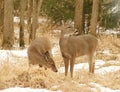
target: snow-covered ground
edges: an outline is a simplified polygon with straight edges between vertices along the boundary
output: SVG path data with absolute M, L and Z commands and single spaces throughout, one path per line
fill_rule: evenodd
M 0 90 L 0 92 L 63 92 L 61 91 L 52 91 L 44 89 L 38 89 L 26 88 L 14 87 L 16 88 L 7 88 L 9 89 Z
M 0 62 L 8 61 L 13 62 L 17 62 L 16 58 L 27 58 L 27 49 L 23 50 L 0 50 Z
M 10 88 L 2 90 L 0 90 L 0 92 L 64 92 L 60 90 L 58 91 L 52 91 L 44 89 L 39 89 L 25 88 L 16 87 L 14 88 Z M 92 90 L 92 92 L 97 92 L 96 88 L 98 88 L 99 90 L 99 92 L 120 92 L 120 90 L 113 90 L 109 88 L 107 88 L 95 83 L 91 83 L 89 84 L 95 87 L 95 88 L 91 88 Z M 86 86 L 84 85 L 82 85 L 82 86 Z M 81 86 L 81 85 L 80 85 L 80 86 Z
M 95 74 L 104 74 L 110 72 L 114 72 L 118 70 L 120 70 L 120 66 L 115 66 L 111 65 L 113 66 L 101 67 L 101 66 L 105 64 L 105 62 L 101 60 L 96 60 L 95 67 L 96 71 L 95 69 Z M 80 69 L 88 69 L 89 68 L 88 63 L 79 63 L 81 64 L 76 64 L 74 67 L 74 71 L 76 71 Z M 59 72 L 64 72 L 64 67 L 61 67 L 59 70 Z
M 116 92 L 120 92 L 120 90 L 115 90 L 105 87 L 102 86 L 102 85 L 94 83 L 91 83 L 89 84 L 95 88 L 92 88 L 92 91 L 94 92 L 98 92 L 96 89 L 97 87 L 99 90 L 99 92 Z
M 9 61 L 17 62 L 15 58 L 16 57 L 27 58 L 27 49 L 23 50 L 0 50 L 0 61 L 3 62 L 9 59 Z M 97 74 L 106 74 L 104 73 L 115 71 L 120 70 L 120 66 L 112 66 L 100 67 L 105 64 L 105 61 L 101 60 L 96 60 L 95 69 L 96 67 L 95 72 Z M 2 90 L 0 90 L 0 92 L 63 92 L 61 91 L 52 91 L 44 89 L 40 89 L 24 88 L 16 87 L 14 88 L 10 88 Z M 93 88 L 90 88 L 94 91 L 92 92 L 97 92 L 96 88 L 99 88 L 100 92 L 120 92 L 120 90 L 115 90 L 108 88 L 102 86 L 102 85 L 94 83 L 90 83 L 91 86 L 92 84 Z M 85 63 L 76 64 L 75 67 L 74 71 L 77 71 L 79 69 L 88 69 L 88 64 L 87 62 Z M 60 74 L 62 72 L 64 72 L 64 67 L 61 67 L 59 70 Z M 84 87 L 84 84 L 83 85 Z

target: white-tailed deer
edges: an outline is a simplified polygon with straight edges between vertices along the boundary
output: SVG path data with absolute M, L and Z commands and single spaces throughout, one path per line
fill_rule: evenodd
M 42 66 L 46 68 L 50 68 L 55 72 L 57 72 L 58 71 L 56 67 L 55 63 L 52 57 L 51 50 L 51 44 L 48 38 L 44 37 L 40 37 L 40 38 L 35 39 L 30 45 L 28 49 L 28 53 L 29 65 L 31 64 L 35 65 L 33 64 L 39 64 L 40 67 L 42 67 Z
M 64 35 L 68 32 L 70 31 L 67 31 L 71 29 L 70 28 L 65 26 L 64 26 L 60 29 L 61 31 L 61 35 L 59 43 L 62 56 L 64 61 L 65 67 L 65 76 L 67 76 L 68 71 L 68 67 L 70 63 L 70 69 L 71 77 L 73 77 L 73 72 L 75 60 L 75 58 L 83 55 L 88 55 L 89 57 L 89 71 L 90 73 L 94 73 L 95 60 L 94 62 L 93 57 L 96 50 L 98 43 L 98 42 L 97 38 L 89 34 L 88 35 L 76 36 L 64 37 Z

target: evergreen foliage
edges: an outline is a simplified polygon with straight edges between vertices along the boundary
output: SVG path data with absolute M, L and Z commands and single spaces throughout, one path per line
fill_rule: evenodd
M 120 18 L 119 14 L 120 16 L 120 8 L 118 6 L 120 5 L 120 1 L 116 0 L 114 0 L 107 2 L 108 1 L 101 2 L 101 6 L 100 10 L 101 8 L 100 12 L 99 12 L 102 19 L 102 24 L 100 25 L 106 28 L 106 29 L 113 28 L 117 27 L 118 25 L 118 23 Z
M 42 8 L 41 11 L 41 15 L 46 16 L 56 23 L 61 22 L 61 20 L 67 21 L 68 20 L 74 20 L 75 6 L 75 0 L 43 0 Z M 99 16 L 99 20 L 97 20 L 101 22 L 100 26 L 107 28 L 105 29 L 114 28 L 118 26 L 118 24 L 120 18 L 119 13 L 120 15 L 120 0 L 100 0 L 100 5 Z M 91 18 L 92 6 L 92 1 L 94 0 L 84 0 L 84 14 L 87 14 L 88 16 L 88 17 L 89 22 Z M 19 9 L 19 4 L 20 0 L 14 0 L 14 5 L 15 3 L 14 8 L 15 10 Z M 114 11 L 113 9 L 114 7 Z
M 66 21 L 72 19 L 73 19 L 74 15 L 75 1 L 76 0 L 44 0 L 42 6 L 42 10 L 44 13 L 46 15 L 54 21 L 56 22 L 60 22 L 62 20 Z

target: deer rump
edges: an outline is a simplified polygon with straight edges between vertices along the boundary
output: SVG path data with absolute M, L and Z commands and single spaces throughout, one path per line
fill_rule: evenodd
M 97 47 L 98 42 L 97 38 L 93 36 L 88 34 L 89 35 L 77 36 L 66 37 L 60 38 L 60 39 L 59 43 L 62 56 L 64 60 L 65 66 L 65 75 L 67 75 L 69 61 L 70 59 L 70 66 L 71 70 L 70 68 L 71 72 L 71 77 L 74 75 L 72 75 L 74 64 L 74 62 L 75 58 L 83 55 L 88 55 L 90 59 L 89 61 L 89 71 L 93 73 L 95 71 L 90 69 L 92 68 L 90 67 L 94 67 L 90 65 L 92 63 L 93 63 L 92 59 Z M 68 65 L 67 63 L 68 61 Z
M 33 41 L 30 45 L 28 49 L 28 53 L 29 65 L 32 64 L 33 65 L 38 64 L 40 66 L 44 66 L 46 68 L 52 68 L 53 71 L 57 71 L 57 69 L 55 65 L 54 60 L 52 58 L 51 49 L 51 45 L 50 41 L 46 38 L 45 37 L 41 37 Z

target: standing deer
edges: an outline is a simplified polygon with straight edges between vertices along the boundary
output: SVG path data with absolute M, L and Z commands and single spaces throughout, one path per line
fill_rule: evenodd
M 58 71 L 55 64 L 54 60 L 52 59 L 51 50 L 51 44 L 48 38 L 44 37 L 40 37 L 40 38 L 35 39 L 30 45 L 28 49 L 28 53 L 29 65 L 31 64 L 35 65 L 33 64 L 39 64 L 40 67 L 44 66 L 46 68 L 50 68 L 55 72 L 57 72 Z
M 70 28 L 69 30 L 69 27 L 64 26 L 60 29 L 61 31 L 61 36 L 59 42 L 61 53 L 64 61 L 65 67 L 65 76 L 67 76 L 69 63 L 70 63 L 70 69 L 71 77 L 73 77 L 73 72 L 75 60 L 75 58 L 83 55 L 88 55 L 89 59 L 89 71 L 90 73 L 94 73 L 95 60 L 94 62 L 93 57 L 96 50 L 98 43 L 98 42 L 97 38 L 89 34 L 80 36 L 76 36 L 64 37 L 67 32 L 69 32 Z

